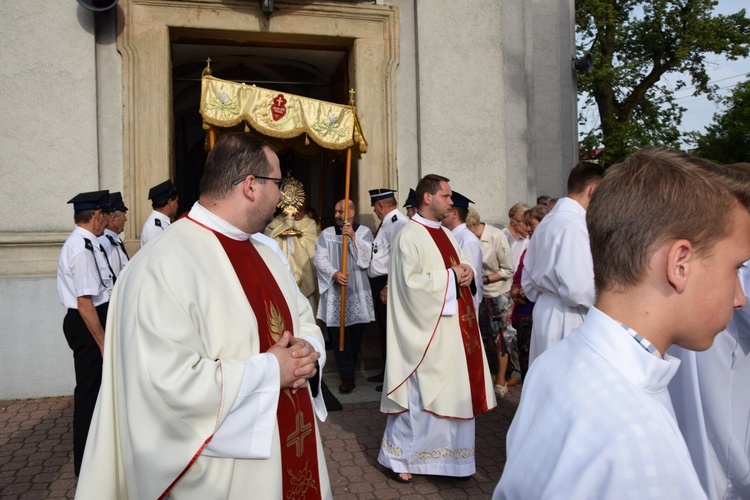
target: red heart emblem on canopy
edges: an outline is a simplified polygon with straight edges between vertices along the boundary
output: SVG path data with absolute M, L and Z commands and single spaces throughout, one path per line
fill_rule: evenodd
M 286 106 L 287 101 L 283 95 L 284 94 L 278 94 L 273 100 L 273 104 L 271 108 L 272 117 L 274 121 L 278 121 L 285 116 L 287 111 Z

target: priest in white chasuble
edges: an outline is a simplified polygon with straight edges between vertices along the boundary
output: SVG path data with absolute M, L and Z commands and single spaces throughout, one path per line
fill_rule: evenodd
M 222 137 L 209 155 L 200 186 L 201 196 L 187 217 L 175 222 L 170 230 L 138 252 L 121 277 L 112 298 L 104 351 L 103 380 L 76 494 L 78 498 L 331 498 L 330 484 L 316 420 L 327 417 L 317 377 L 325 360 L 324 342 L 307 300 L 299 293 L 292 274 L 272 248 L 252 241 L 251 234 L 261 231 L 271 219 L 280 196 L 279 158 L 265 143 L 247 134 L 233 134 Z
M 494 407 L 496 402 L 475 313 L 472 290 L 476 285 L 476 271 L 449 230 L 441 226 L 441 221 L 452 207 L 451 190 L 446 178 L 432 174 L 422 179 L 417 188 L 418 213 L 402 229 L 394 240 L 389 273 L 387 327 L 387 356 L 381 412 L 389 414 L 378 460 L 395 480 L 409 483 L 413 473 L 465 477 L 475 474 L 475 416 Z

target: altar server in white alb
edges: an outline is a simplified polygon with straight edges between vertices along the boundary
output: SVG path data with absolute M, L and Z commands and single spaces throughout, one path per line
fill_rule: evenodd
M 410 483 L 413 474 L 422 474 L 465 477 L 475 474 L 475 416 L 496 406 L 492 383 L 478 326 L 471 289 L 477 286 L 475 269 L 451 232 L 440 223 L 452 208 L 451 191 L 447 178 L 432 174 L 421 179 L 416 189 L 418 213 L 403 227 L 394 240 L 389 274 L 387 323 L 388 347 L 383 395 L 380 408 L 388 417 L 378 459 L 393 480 Z
M 706 498 L 672 408 L 668 385 L 681 363 L 666 352 L 672 344 L 694 351 L 706 351 L 732 318 L 733 311 L 747 304 L 736 272 L 750 257 L 750 183 L 717 175 L 718 167 L 681 152 L 647 147 L 610 168 L 593 197 L 587 215 L 596 285 L 596 302 L 579 329 L 544 353 L 530 368 L 517 412 L 507 435 L 507 463 L 494 495 L 494 499 L 585 498 L 689 499 Z
M 209 154 L 200 185 L 200 197 L 187 216 L 136 254 L 121 277 L 112 298 L 105 343 L 103 380 L 76 494 L 81 499 L 106 498 L 332 498 L 316 419 L 327 416 L 317 380 L 325 359 L 323 339 L 308 302 L 297 289 L 292 273 L 272 248 L 251 239 L 272 219 L 280 194 L 281 176 L 278 157 L 265 143 L 247 133 L 224 135 Z
M 156 237 L 162 234 L 175 218 L 179 208 L 179 198 L 176 189 L 171 180 L 167 180 L 149 189 L 148 199 L 152 201 L 152 211 L 144 224 L 141 234 L 141 247 Z
M 315 246 L 314 262 L 316 270 L 320 295 L 317 317 L 325 323 L 331 342 L 334 347 L 334 357 L 341 380 L 338 391 L 349 394 L 356 386 L 355 375 L 365 325 L 375 320 L 372 294 L 367 275 L 372 253 L 372 233 L 370 229 L 354 222 L 355 209 L 352 201 L 341 200 L 334 207 L 335 224 L 321 232 Z M 339 350 L 341 299 L 342 286 L 345 286 L 346 299 L 344 320 L 345 324 L 345 342 L 343 351 Z M 342 269 L 343 245 L 344 238 L 348 238 L 346 268 Z
M 471 230 L 467 228 L 466 219 L 468 214 L 469 204 L 473 204 L 474 202 L 456 191 L 452 191 L 452 200 L 453 204 L 447 216 L 441 221 L 443 226 L 450 230 L 464 253 L 470 258 L 472 266 L 479 273 L 475 277 L 477 283 L 481 283 L 476 288 L 473 294 L 475 309 L 478 310 L 483 297 L 482 286 L 482 281 L 477 278 L 481 275 L 483 257 L 482 252 L 481 243 L 479 239 Z
M 104 249 L 115 277 L 118 277 L 120 273 L 127 263 L 129 259 L 124 243 L 119 235 L 122 233 L 127 217 L 126 213 L 128 209 L 124 204 L 122 196 L 120 192 L 114 192 L 109 195 L 110 214 L 108 223 L 103 234 L 97 238 Z
M 594 300 L 594 278 L 586 219 L 586 212 L 592 196 L 604 173 L 604 169 L 600 166 L 589 162 L 580 162 L 570 172 L 567 184 L 568 196 L 559 200 L 555 207 L 543 220 L 535 231 L 525 255 L 522 277 L 522 287 L 528 299 L 535 303 L 529 358 L 529 365 L 547 349 L 574 331 L 583 321 Z
M 746 304 L 743 308 L 735 310 L 732 321 L 715 339 L 711 348 L 702 352 L 696 352 L 674 346 L 667 352 L 681 360 L 681 367 L 670 383 L 669 389 L 678 422 L 682 431 L 699 477 L 708 497 L 713 500 L 750 499 L 750 390 L 748 386 L 750 379 L 750 304 Z M 750 300 L 750 261 L 746 261 L 739 274 L 746 300 Z M 724 167 L 743 169 L 746 175 L 745 188 L 750 184 L 750 164 L 745 163 Z
M 80 193 L 68 202 L 74 205 L 75 228 L 62 247 L 58 263 L 57 286 L 59 300 L 67 310 L 63 323 L 63 332 L 70 348 L 73 352 L 76 384 L 74 391 L 73 435 L 74 473 L 79 475 L 91 419 L 97 399 L 102 373 L 102 351 L 104 344 L 104 327 L 106 323 L 108 304 L 115 279 L 104 250 L 96 238 L 103 233 L 109 219 L 109 191 L 101 191 Z

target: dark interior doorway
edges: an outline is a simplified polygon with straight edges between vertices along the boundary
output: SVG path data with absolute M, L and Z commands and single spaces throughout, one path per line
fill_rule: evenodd
M 349 99 L 348 52 L 346 47 L 307 48 L 303 47 L 276 47 L 255 44 L 243 45 L 200 41 L 194 36 L 173 36 L 172 53 L 174 139 L 174 180 L 180 194 L 180 211 L 188 210 L 199 197 L 198 185 L 207 154 L 205 146 L 206 136 L 199 111 L 201 74 L 210 56 L 213 76 L 220 78 L 346 105 Z M 325 150 L 314 145 L 304 147 L 301 141 L 271 141 L 280 153 L 282 176 L 290 172 L 305 188 L 307 205 L 316 210 L 322 228 L 333 225 L 333 205 L 344 196 L 345 182 L 345 152 Z M 351 186 L 357 186 L 356 167 L 353 163 Z M 353 190 L 350 197 L 355 198 L 357 194 Z M 240 125 L 238 131 L 245 130 Z

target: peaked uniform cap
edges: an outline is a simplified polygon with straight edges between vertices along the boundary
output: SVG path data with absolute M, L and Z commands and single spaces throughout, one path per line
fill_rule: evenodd
M 403 206 L 405 208 L 412 208 L 416 207 L 416 192 L 415 190 L 410 188 L 408 196 Z
M 80 193 L 66 203 L 73 203 L 75 211 L 86 210 L 105 209 L 109 209 L 109 190 L 102 190 L 100 191 L 96 191 Z
M 176 189 L 171 180 L 167 180 L 153 187 L 149 190 L 148 199 L 154 202 L 160 201 L 169 197 L 173 194 L 176 193 Z
M 127 212 L 128 208 L 124 204 L 122 196 L 120 192 L 114 192 L 109 194 L 109 204 L 112 211 Z
M 384 188 L 380 188 L 369 190 L 369 194 L 371 199 L 371 205 L 374 205 L 378 201 L 389 198 L 393 197 L 396 191 L 392 189 Z
M 453 207 L 462 208 L 468 208 L 470 203 L 475 203 L 466 197 L 455 191 L 453 191 L 451 196 L 453 203 Z

